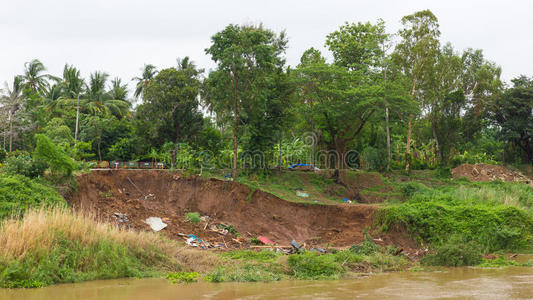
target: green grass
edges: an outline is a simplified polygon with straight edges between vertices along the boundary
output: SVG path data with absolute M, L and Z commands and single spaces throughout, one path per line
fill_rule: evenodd
M 251 260 L 261 262 L 270 261 L 274 261 L 281 255 L 273 251 L 264 250 L 264 251 L 241 250 L 232 251 L 223 253 L 222 256 L 228 258 L 236 260 Z
M 219 255 L 227 260 L 223 265 L 215 269 L 206 276 L 206 280 L 215 282 L 234 281 L 272 281 L 284 279 L 336 279 L 349 277 L 349 273 L 357 273 L 363 271 L 395 271 L 404 269 L 409 265 L 406 257 L 402 255 L 393 256 L 397 251 L 396 247 L 393 252 L 390 247 L 382 247 L 374 243 L 368 236 L 366 241 L 347 250 L 341 251 L 336 251 L 324 254 L 309 251 L 297 254 L 286 255 L 267 250 L 260 251 L 246 250 L 229 251 Z
M 336 185 L 333 180 L 322 175 L 311 172 L 297 171 L 285 171 L 281 172 L 275 171 L 269 175 L 258 175 L 242 176 L 238 178 L 238 182 L 242 183 L 250 187 L 252 192 L 258 189 L 272 194 L 284 200 L 299 203 L 324 203 L 341 202 L 343 198 L 338 195 L 336 196 L 331 194 L 328 188 L 334 187 L 340 190 L 336 193 L 342 193 L 345 188 L 340 185 Z M 296 195 L 296 189 L 304 190 L 310 196 L 307 198 L 303 198 Z

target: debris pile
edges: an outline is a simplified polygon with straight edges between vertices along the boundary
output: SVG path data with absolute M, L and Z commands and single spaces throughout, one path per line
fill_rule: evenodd
M 129 222 L 129 220 L 126 214 L 122 213 L 115 212 L 113 215 L 118 221 L 118 222 L 123 223 Z
M 524 175 L 520 172 L 510 170 L 503 166 L 499 165 L 494 165 L 479 163 L 481 164 L 463 164 L 451 170 L 451 175 L 455 178 L 465 177 L 472 181 L 488 181 L 499 180 L 509 182 L 522 182 L 528 184 L 532 184 L 532 180 Z

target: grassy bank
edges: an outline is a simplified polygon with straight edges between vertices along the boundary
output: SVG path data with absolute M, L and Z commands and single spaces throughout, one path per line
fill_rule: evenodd
M 93 217 L 79 213 L 74 213 L 62 208 L 29 210 L 22 219 L 4 219 L 0 228 L 0 287 L 38 287 L 58 283 L 74 282 L 88 280 L 128 277 L 142 277 L 155 275 L 170 271 L 187 270 L 206 271 L 218 264 L 218 258 L 213 255 L 180 247 L 174 242 L 152 233 L 127 231 L 107 224 L 95 221 Z
M 423 246 L 432 248 L 438 252 L 448 252 L 448 256 L 456 255 L 466 257 L 465 252 L 471 252 L 479 254 L 500 251 L 532 251 L 533 233 L 533 213 L 532 208 L 533 196 L 533 187 L 520 183 L 489 182 L 483 183 L 460 180 L 458 181 L 443 181 L 441 185 L 433 187 L 414 182 L 405 183 L 399 186 L 405 202 L 401 203 L 390 203 L 381 209 L 377 219 L 376 227 L 384 231 L 395 230 L 399 231 L 405 230 Z M 480 262 L 475 260 L 465 264 L 475 264 Z
M 386 248 L 378 246 L 370 240 L 366 241 L 349 249 L 325 254 L 309 251 L 299 254 L 286 255 L 266 250 L 258 252 L 251 250 L 242 250 L 223 253 L 224 265 L 213 270 L 205 277 L 206 281 L 216 282 L 239 281 L 275 281 L 285 279 L 302 279 L 309 280 L 350 278 L 354 274 L 374 272 L 397 271 L 406 269 L 410 264 L 407 258 L 402 255 L 394 255 L 398 249 L 393 247 Z
M 347 278 L 353 273 L 401 270 L 408 266 L 408 260 L 402 256 L 395 256 L 396 248 L 387 248 L 376 245 L 370 239 L 347 250 L 325 254 L 310 252 L 288 256 L 271 251 L 256 252 L 249 250 L 231 251 L 216 255 L 212 252 L 191 249 L 151 232 L 137 232 L 120 229 L 108 224 L 95 221 L 92 216 L 79 213 L 74 213 L 64 208 L 28 210 L 22 218 L 10 218 L 3 221 L 0 228 L 0 287 L 16 288 L 40 287 L 53 284 L 112 278 L 133 277 L 162 276 L 167 273 L 176 274 L 188 274 L 192 271 L 197 272 L 207 281 L 215 282 L 238 281 L 272 281 L 284 279 L 328 279 Z

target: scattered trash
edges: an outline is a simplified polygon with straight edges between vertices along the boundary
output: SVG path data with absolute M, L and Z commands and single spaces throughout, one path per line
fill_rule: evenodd
M 152 194 L 147 194 L 149 195 L 145 195 L 144 198 L 146 200 L 150 198 L 153 198 L 155 196 Z
M 320 248 L 316 247 L 318 248 L 313 248 L 309 250 L 312 252 L 314 252 L 312 251 L 322 253 L 326 253 L 328 252 L 324 249 Z
M 299 191 L 296 191 L 296 195 L 299 197 L 303 197 L 305 198 L 309 197 L 308 193 Z
M 156 232 L 161 230 L 166 227 L 167 227 L 167 224 L 163 223 L 162 219 L 158 217 L 150 217 L 145 220 L 145 221 L 152 229 L 152 230 L 156 231 Z
M 190 234 L 187 236 L 193 239 L 199 241 L 197 242 L 202 242 L 202 240 L 195 236 L 196 235 Z
M 301 248 L 301 246 L 294 240 L 291 241 L 291 246 L 297 250 L 298 252 Z
M 115 219 L 116 217 L 120 223 L 124 223 L 129 221 L 129 220 L 126 214 L 115 212 L 114 215 Z
M 344 203 L 350 203 L 351 205 L 352 202 L 353 201 L 346 198 L 345 198 L 343 199 Z
M 264 236 L 258 236 L 257 239 L 263 244 L 267 245 L 271 245 L 275 244 L 275 243 L 266 237 Z
M 218 233 L 222 235 L 226 235 L 228 232 L 228 230 L 223 228 L 220 228 L 216 225 L 211 225 L 210 228 L 210 230 Z

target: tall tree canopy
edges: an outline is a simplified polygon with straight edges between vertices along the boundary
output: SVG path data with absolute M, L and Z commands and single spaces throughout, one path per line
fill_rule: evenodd
M 177 68 L 170 68 L 161 70 L 149 84 L 144 92 L 144 103 L 138 106 L 136 116 L 137 122 L 142 129 L 141 133 L 155 146 L 160 146 L 167 141 L 172 141 L 176 143 L 191 141 L 202 127 L 203 122 L 203 118 L 199 108 L 199 103 L 198 99 L 201 83 L 199 78 L 200 74 L 194 65 L 191 64 L 187 66 L 180 66 Z
M 261 150 L 275 141 L 269 139 L 279 128 L 283 114 L 283 108 L 286 91 L 284 68 L 285 60 L 282 56 L 287 46 L 287 42 L 284 31 L 278 35 L 262 26 L 249 26 L 229 25 L 223 30 L 211 37 L 211 46 L 205 50 L 217 64 L 217 69 L 211 72 L 206 80 L 206 87 L 204 95 L 205 103 L 210 110 L 215 112 L 225 120 L 232 119 L 231 126 L 233 138 L 233 177 L 237 177 L 237 159 L 239 138 L 246 134 L 246 148 L 253 150 Z

